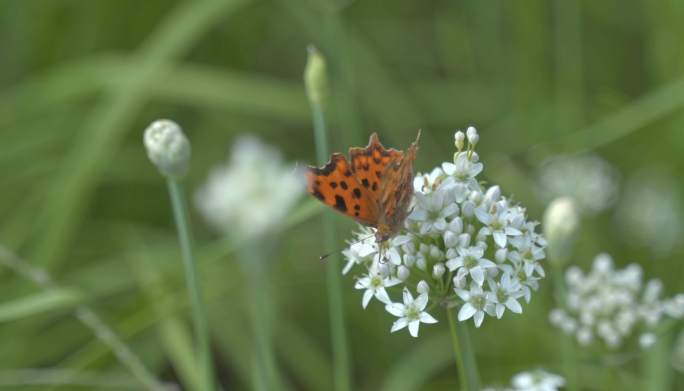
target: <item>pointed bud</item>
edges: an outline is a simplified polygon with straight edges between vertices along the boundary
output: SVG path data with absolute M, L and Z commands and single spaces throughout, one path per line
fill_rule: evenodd
M 409 268 L 403 265 L 400 265 L 397 272 L 397 276 L 400 280 L 405 281 L 409 278 L 410 274 L 411 274 Z
M 390 276 L 391 276 L 391 265 L 388 261 L 384 263 L 380 262 L 378 265 L 379 274 L 386 278 Z
M 474 135 L 477 135 L 477 131 L 476 128 L 472 127 L 468 127 L 466 133 L 468 137 L 470 137 Z
M 507 258 L 508 254 L 508 249 L 506 248 L 501 248 L 497 250 L 495 254 L 495 258 L 496 262 L 500 264 L 504 262 Z
M 410 268 L 411 267 L 413 267 L 416 261 L 416 256 L 415 256 L 411 254 L 404 254 L 403 259 L 406 266 Z
M 416 250 L 415 245 L 413 242 L 408 242 L 402 245 L 402 247 L 403 251 L 408 254 L 415 254 Z
M 470 161 L 473 163 L 477 163 L 479 160 L 479 154 L 476 153 L 478 152 L 472 151 Z
M 449 230 L 448 230 L 444 232 L 444 241 L 445 245 L 447 248 L 451 248 L 457 245 L 459 241 L 459 235 L 458 235 L 454 233 Z
M 458 151 L 461 151 L 463 149 L 465 136 L 463 132 L 459 131 L 458 130 L 455 134 L 455 146 L 457 147 Z
M 446 269 L 444 264 L 440 263 L 438 263 L 433 266 L 433 277 L 438 278 L 445 274 Z
M 471 237 L 475 234 L 475 229 L 474 225 L 470 224 L 468 224 L 465 230 L 467 234 Z M 470 239 L 469 237 L 468 242 L 469 244 Z
M 456 217 L 450 222 L 448 226 L 448 230 L 456 234 L 461 234 L 463 231 L 463 223 L 460 217 Z
M 450 259 L 449 260 L 459 257 L 459 255 L 455 249 L 454 248 L 450 248 L 446 253 L 446 259 Z
M 424 256 L 418 256 L 416 260 L 416 265 L 420 270 L 427 271 L 427 262 Z
M 485 194 L 485 198 L 488 198 L 496 202 L 501 198 L 501 190 L 499 186 L 492 186 L 487 190 Z
M 468 142 L 474 146 L 479 142 L 479 135 L 476 133 L 472 134 L 469 134 L 468 137 Z
M 433 245 L 431 245 L 430 248 L 430 257 L 434 260 L 439 260 L 441 256 L 441 252 L 437 246 Z
M 326 109 L 328 105 L 329 93 L 327 69 L 326 60 L 313 44 L 308 44 L 307 49 L 308 53 L 307 62 L 304 73 L 304 81 L 309 102 L 312 107 L 316 107 L 320 109 Z
M 420 252 L 424 254 L 428 254 L 430 250 L 430 248 L 427 244 L 423 243 L 421 243 L 420 246 Z
M 549 262 L 561 266 L 569 260 L 572 254 L 574 244 L 580 224 L 580 216 L 576 202 L 571 197 L 564 197 L 555 199 L 549 204 L 544 213 L 542 226 L 544 235 L 548 243 L 546 250 Z
M 465 218 L 470 219 L 474 218 L 474 213 L 475 207 L 474 203 L 470 201 L 465 201 L 462 205 L 461 210 L 462 208 L 462 214 Z
M 422 280 L 418 283 L 417 288 L 417 292 L 420 294 L 424 294 L 429 292 L 430 290 L 430 288 L 427 282 L 423 280 Z
M 191 148 L 190 143 L 176 122 L 166 119 L 160 119 L 149 125 L 144 131 L 143 142 L 146 149 L 148 158 L 156 165 L 162 175 L 169 178 L 179 180 L 185 177 L 189 168 L 191 152 Z
M 466 285 L 466 279 L 464 278 L 458 279 L 457 277 L 453 277 L 453 282 L 455 289 L 463 289 Z

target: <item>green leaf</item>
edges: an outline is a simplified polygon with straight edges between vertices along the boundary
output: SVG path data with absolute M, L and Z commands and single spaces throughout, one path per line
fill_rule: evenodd
M 85 298 L 83 294 L 74 289 L 63 288 L 59 288 L 48 291 L 37 293 L 24 297 L 0 304 L 0 322 L 8 322 L 48 311 L 73 307 L 84 302 Z

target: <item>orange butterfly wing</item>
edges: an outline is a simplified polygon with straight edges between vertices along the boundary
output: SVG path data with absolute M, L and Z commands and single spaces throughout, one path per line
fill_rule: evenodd
M 362 183 L 352 170 L 346 157 L 338 152 L 331 155 L 331 160 L 322 168 L 310 166 L 302 167 L 298 165 L 296 171 L 302 170 L 306 183 L 307 191 L 326 205 L 366 226 L 377 228 L 381 214 L 378 202 Z
M 370 138 L 369 145 L 365 148 L 351 148 L 349 152 L 351 160 L 352 170 L 357 176 L 365 188 L 368 189 L 375 199 L 380 203 L 381 197 L 381 191 L 383 179 L 383 175 L 387 166 L 392 162 L 399 162 L 403 159 L 404 153 L 395 149 L 385 150 L 378 140 L 377 134 L 373 133 Z
M 409 206 L 414 194 L 413 175 L 413 167 L 417 152 L 417 145 L 420 134 L 420 130 L 416 140 L 411 146 L 403 157 L 402 161 L 390 162 L 385 169 L 383 176 L 380 201 L 381 209 L 383 212 L 380 224 L 389 227 L 390 233 L 390 237 L 396 236 L 404 227 L 405 221 L 409 214 Z

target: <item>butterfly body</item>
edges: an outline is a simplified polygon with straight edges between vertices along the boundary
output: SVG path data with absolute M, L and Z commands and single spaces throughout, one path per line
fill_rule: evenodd
M 405 221 L 409 214 L 409 205 L 413 196 L 413 166 L 417 151 L 417 144 L 420 134 L 419 130 L 418 137 L 406 152 L 393 149 L 386 150 L 379 142 L 376 134 L 371 135 L 369 145 L 365 148 L 350 148 L 350 162 L 344 154 L 336 153 L 332 154 L 328 163 L 321 168 L 311 166 L 297 167 L 297 171 L 302 171 L 306 182 L 307 191 L 326 205 L 363 225 L 376 229 L 375 239 L 377 243 L 383 243 L 396 236 L 403 230 Z

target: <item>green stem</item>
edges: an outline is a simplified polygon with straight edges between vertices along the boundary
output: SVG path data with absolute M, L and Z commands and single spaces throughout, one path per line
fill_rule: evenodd
M 199 279 L 197 274 L 194 256 L 193 240 L 187 205 L 183 189 L 180 183 L 173 179 L 167 179 L 168 188 L 178 232 L 184 266 L 189 297 L 192 309 L 192 316 L 193 326 L 198 347 L 198 361 L 199 371 L 202 375 L 203 390 L 210 391 L 215 391 L 215 379 L 213 362 L 209 339 L 208 329 L 200 287 Z
M 604 368 L 604 391 L 614 391 L 619 389 L 617 386 L 618 375 L 616 366 L 611 365 L 606 365 Z
M 477 364 L 472 345 L 468 336 L 467 323 L 458 321 L 457 316 L 457 312 L 451 308 L 447 308 L 447 313 L 457 366 L 460 385 L 460 389 L 464 391 L 480 391 L 480 382 Z
M 561 338 L 562 342 L 562 355 L 567 383 L 567 391 L 578 391 L 579 389 L 577 378 L 576 355 L 575 346 L 572 337 L 567 335 L 561 331 L 558 331 L 562 334 Z M 553 265 L 554 288 L 555 300 L 560 307 L 566 309 L 565 292 L 563 270 L 561 266 L 557 265 Z
M 336 391 L 351 391 L 351 376 L 346 333 L 346 327 L 343 309 L 342 287 L 339 260 L 337 255 L 326 258 L 328 295 L 332 342 L 334 383 Z M 329 151 L 325 111 L 320 107 L 312 103 L 312 109 L 315 137 L 317 161 L 319 166 L 323 166 L 329 160 Z M 322 214 L 323 224 L 324 248 L 325 253 L 337 250 L 336 231 L 333 218 L 332 211 L 327 210 Z

